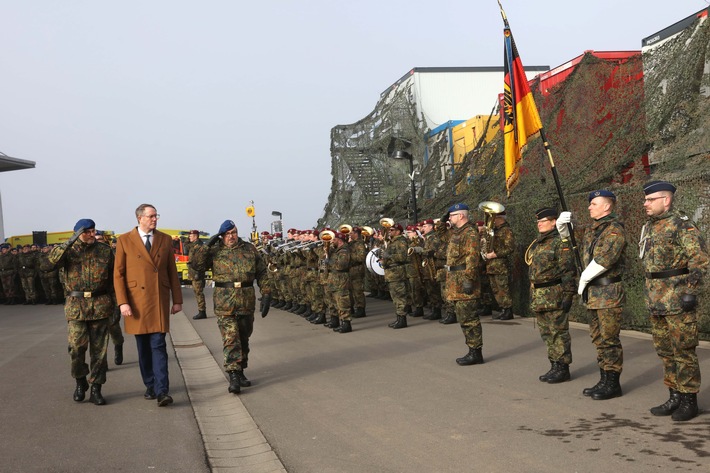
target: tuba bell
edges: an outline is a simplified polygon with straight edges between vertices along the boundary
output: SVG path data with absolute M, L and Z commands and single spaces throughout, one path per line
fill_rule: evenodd
M 485 231 L 488 236 L 481 239 L 481 255 L 484 261 L 486 260 L 486 256 L 489 252 L 489 248 L 493 249 L 494 233 L 493 225 L 494 226 L 496 215 L 505 211 L 505 207 L 499 203 L 491 201 L 483 201 L 478 206 L 479 210 L 484 211 L 484 217 Z
M 379 222 L 380 225 L 383 229 L 383 237 L 384 247 L 386 248 L 390 239 L 389 235 L 389 231 L 391 227 L 395 224 L 393 218 L 381 218 Z
M 324 230 L 320 232 L 319 239 L 323 242 L 325 254 L 325 258 L 328 259 L 329 257 L 329 248 L 331 243 L 335 236 L 334 232 L 330 230 Z
M 352 232 L 352 226 L 347 224 L 343 224 L 339 226 L 338 231 L 343 234 L 348 235 Z

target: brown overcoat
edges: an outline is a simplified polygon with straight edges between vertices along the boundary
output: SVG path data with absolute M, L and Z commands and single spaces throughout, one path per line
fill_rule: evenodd
M 133 316 L 124 318 L 125 332 L 129 334 L 168 333 L 169 328 L 172 293 L 172 304 L 182 304 L 182 293 L 177 273 L 172 245 L 172 237 L 154 229 L 150 254 L 146 249 L 137 229 L 133 230 L 120 236 L 117 241 L 115 260 L 114 283 L 117 305 L 129 304 L 133 312 Z

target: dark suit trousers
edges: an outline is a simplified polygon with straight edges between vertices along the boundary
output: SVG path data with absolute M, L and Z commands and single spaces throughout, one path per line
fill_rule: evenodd
M 146 334 L 135 335 L 138 353 L 138 357 L 140 370 L 143 381 L 146 388 L 152 388 L 157 396 L 164 394 L 169 394 L 168 361 L 166 348 L 165 333 L 152 333 Z

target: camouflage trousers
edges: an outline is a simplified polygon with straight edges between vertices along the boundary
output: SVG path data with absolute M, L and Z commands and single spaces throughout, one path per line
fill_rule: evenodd
M 484 267 L 481 273 L 481 286 L 482 300 L 482 304 L 488 306 L 492 306 L 495 301 L 493 296 L 490 282 L 487 274 Z
M 35 275 L 31 276 L 21 276 L 20 278 L 22 287 L 25 297 L 26 301 L 36 301 L 38 297 L 35 284 Z
M 599 368 L 605 371 L 622 372 L 623 358 L 623 351 L 620 338 L 620 333 L 622 310 L 621 306 L 616 308 L 598 309 L 588 309 L 590 320 L 589 324 L 590 336 L 596 348 L 597 354 L 597 361 Z
M 338 316 L 341 321 L 351 320 L 350 292 L 346 290 L 336 290 L 330 292 L 331 296 L 334 301 L 336 312 Z
M 401 280 L 397 281 L 392 281 L 388 282 L 389 290 L 395 309 L 396 316 L 405 316 L 406 314 L 405 308 L 409 303 L 409 295 L 408 284 L 406 280 Z
M 17 293 L 15 281 L 15 273 L 2 274 L 2 285 L 4 292 L 6 298 L 13 298 L 17 297 Z
M 45 295 L 48 300 L 53 301 L 61 301 L 63 298 L 62 290 L 57 276 L 56 274 L 45 276 L 40 276 L 40 281 Z
M 448 314 L 451 313 L 455 313 L 455 307 L 453 302 L 446 299 L 446 284 L 445 280 L 439 283 L 442 296 L 442 301 L 444 308 L 444 312 Z
M 461 328 L 465 338 L 465 342 L 468 347 L 476 349 L 481 349 L 483 344 L 482 335 L 482 327 L 477 312 L 480 302 L 478 299 L 463 301 L 451 301 L 453 306 L 457 321 Z
M 442 306 L 443 302 L 440 283 L 434 280 L 424 280 L 423 284 L 424 288 L 430 307 L 435 308 L 439 308 Z
M 410 302 L 413 307 L 423 307 L 425 302 L 425 296 L 426 292 L 420 278 L 418 277 L 408 278 L 410 293 Z
M 510 308 L 512 307 L 512 300 L 510 295 L 509 280 L 508 273 L 504 274 L 489 274 L 488 278 L 493 296 L 501 309 Z
M 205 283 L 204 279 L 198 280 L 192 279 L 192 288 L 194 292 L 196 300 L 198 311 L 206 311 L 206 305 L 204 293 Z
M 249 343 L 249 339 L 253 331 L 254 314 L 249 315 L 240 315 L 218 316 L 217 320 L 221 335 L 223 344 L 223 349 L 224 365 L 225 371 L 237 371 L 246 369 L 248 364 Z
M 350 274 L 351 296 L 351 303 L 352 307 L 356 308 L 360 308 L 364 309 L 366 307 L 365 294 L 365 277 L 364 273 L 356 274 L 352 272 Z
M 698 359 L 695 348 L 698 344 L 698 336 L 697 317 L 695 312 L 685 312 L 680 314 L 663 316 L 651 315 L 652 333 L 654 346 L 657 354 L 663 363 L 664 377 L 664 384 L 671 389 L 684 393 L 695 393 L 699 392 L 701 381 L 701 376 Z
M 124 341 L 124 338 L 120 323 L 121 321 L 120 309 L 115 306 L 114 313 L 110 319 L 109 325 L 109 329 L 110 338 L 114 346 L 117 345 L 123 345 Z
M 571 339 L 569 331 L 569 316 L 561 310 L 554 310 L 552 311 L 536 312 L 537 323 L 540 334 L 547 347 L 548 359 L 552 362 L 560 362 L 568 365 L 572 364 Z
M 102 384 L 106 383 L 107 361 L 107 350 L 109 337 L 108 332 L 109 318 L 87 321 L 68 320 L 68 348 L 71 364 L 71 376 L 76 379 L 88 376 L 88 383 L 93 384 Z M 90 366 L 86 364 L 85 357 L 88 348 L 90 356 Z

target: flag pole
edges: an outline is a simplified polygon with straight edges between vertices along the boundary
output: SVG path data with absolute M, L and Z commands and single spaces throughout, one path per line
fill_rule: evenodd
M 539 130 L 539 131 L 546 153 L 548 157 L 559 200 L 563 211 L 568 211 L 567 203 L 562 190 L 557 170 L 553 158 L 550 146 L 545 133 L 544 126 L 543 124 Z M 569 242 L 570 246 L 573 251 L 578 272 L 581 274 L 583 267 L 579 250 L 571 223 L 567 223 L 567 227 L 569 232 Z M 500 0 L 497 0 L 499 5 L 500 10 L 504 24 L 505 29 L 510 31 L 509 23 Z M 515 110 L 515 100 L 513 100 L 513 110 Z M 516 121 L 514 119 L 514 127 Z

